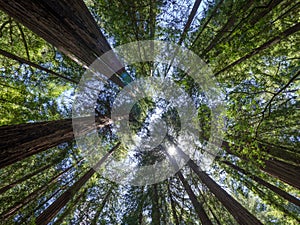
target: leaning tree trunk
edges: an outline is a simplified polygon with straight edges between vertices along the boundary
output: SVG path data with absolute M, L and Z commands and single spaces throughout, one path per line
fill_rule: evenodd
M 197 164 L 194 161 L 190 160 L 188 162 L 188 166 L 195 172 L 204 185 L 208 187 L 208 188 L 216 197 L 226 208 L 236 220 L 239 224 L 245 225 L 249 225 L 262 224 L 259 220 L 246 209 L 224 190 L 212 179 L 203 171 L 201 171 Z
M 288 193 L 277 187 L 256 176 L 251 174 L 251 173 L 228 161 L 222 160 L 220 161 L 233 169 L 240 172 L 245 175 L 248 176 L 255 181 L 261 185 L 264 186 L 290 202 L 300 207 L 300 200 L 296 198 Z
M 269 158 L 271 159 L 263 159 L 264 165 L 259 167 L 261 170 L 277 178 L 286 183 L 299 189 L 300 189 L 300 180 L 298 179 L 297 178 L 297 174 L 300 174 L 300 167 L 291 164 L 274 158 Z M 222 146 L 223 149 L 230 154 L 235 155 L 247 161 L 248 160 L 247 158 L 236 153 L 236 151 L 231 148 L 229 142 L 223 141 Z
M 31 1 L 9 0 L 0 0 L 0 9 L 2 10 L 54 46 L 74 60 L 81 63 L 87 67 L 93 63 L 96 59 L 104 53 L 111 50 L 111 48 L 108 42 L 100 30 L 85 4 L 82 0 L 75 0 L 71 1 L 67 0 L 47 0 Z M 122 68 L 121 64 L 116 56 L 112 56 L 106 63 L 111 67 Z M 114 76 L 110 79 L 121 87 L 125 86 L 118 76 Z M 122 69 L 118 73 L 120 74 L 126 70 Z
M 74 196 L 84 185 L 95 173 L 95 169 L 96 169 L 100 168 L 107 158 L 112 155 L 115 150 L 119 147 L 120 143 L 119 143 L 109 151 L 106 155 L 102 157 L 99 161 L 94 167 L 90 169 L 76 182 L 66 191 L 59 197 L 46 209 L 38 216 L 35 222 L 40 225 L 47 225 L 56 215 Z
M 30 202 L 37 198 L 46 192 L 49 187 L 56 182 L 57 182 L 58 178 L 59 178 L 64 174 L 65 174 L 69 171 L 75 166 L 73 165 L 51 178 L 51 180 L 45 185 L 35 190 L 30 194 L 18 202 L 17 202 L 12 206 L 0 215 L 0 219 L 3 221 L 6 221 L 19 210 Z
M 103 209 L 105 206 L 111 195 L 114 188 L 114 185 L 112 185 L 108 192 L 106 194 L 104 198 L 101 202 L 101 204 L 98 208 L 97 211 L 94 216 L 93 220 L 91 221 L 91 225 L 97 225 L 97 222 L 101 213 L 102 213 Z
M 0 126 L 0 168 L 7 166 L 24 159 L 28 157 L 56 146 L 62 143 L 73 140 L 74 137 L 72 125 L 72 119 L 66 119 L 62 120 L 52 121 L 32 123 L 4 126 Z M 105 117 L 97 118 L 97 123 L 99 127 L 105 126 L 111 123 L 111 120 Z M 84 123 L 85 119 L 84 117 L 81 122 Z M 96 127 L 92 127 L 89 129 L 93 129 Z M 77 119 L 80 120 L 81 118 Z
M 188 195 L 198 216 L 201 222 L 201 224 L 206 225 L 212 225 L 212 223 L 206 213 L 203 207 L 202 208 L 202 204 L 198 201 L 196 196 L 188 183 L 185 179 L 180 171 L 176 173 L 177 174 L 182 183 L 184 188 Z

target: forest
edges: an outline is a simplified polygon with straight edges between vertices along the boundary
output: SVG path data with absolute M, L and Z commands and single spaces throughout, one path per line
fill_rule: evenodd
M 103 225 L 250 225 L 263 224 L 298 225 L 300 221 L 300 2 L 292 0 L 0 0 L 0 224 L 74 225 L 78 224 Z M 161 55 L 169 60 L 156 60 Z M 124 60 L 124 55 L 132 60 Z

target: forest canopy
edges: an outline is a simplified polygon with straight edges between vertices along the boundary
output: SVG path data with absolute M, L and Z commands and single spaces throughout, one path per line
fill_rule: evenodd
M 293 0 L 147 0 L 46 0 L 34 1 L 0 0 L 0 202 L 0 224 L 117 224 L 121 225 L 198 224 L 300 224 L 300 219 L 300 65 L 300 3 Z M 191 101 L 178 100 L 178 108 L 171 105 L 169 99 L 144 97 L 135 102 L 127 115 L 117 114 L 120 121 L 128 117 L 130 129 L 122 140 L 118 137 L 112 117 L 117 99 L 126 104 L 127 98 L 117 98 L 121 91 L 138 80 L 144 79 L 149 87 L 153 86 L 148 78 L 172 81 Z M 210 70 L 212 80 L 220 92 L 224 109 L 220 115 L 221 120 L 216 123 L 213 107 L 206 95 L 205 88 L 185 71 L 172 65 L 180 51 L 179 47 L 196 54 Z M 134 42 L 140 43 L 150 39 L 179 46 L 169 64 L 152 61 L 138 62 L 123 66 L 115 50 L 120 46 Z M 154 166 L 165 160 L 175 172 L 158 182 L 140 185 L 122 184 L 110 178 L 109 163 L 123 161 L 128 158 L 132 159 L 119 175 L 130 168 L 130 162 L 138 167 Z M 111 58 L 103 64 L 110 70 L 116 69 L 110 78 L 101 75 L 103 80 L 82 84 L 82 80 L 91 70 L 90 66 L 106 52 L 112 52 Z M 153 120 L 157 124 L 163 123 L 168 128 L 155 131 L 162 142 L 145 150 L 128 148 L 126 140 L 148 138 L 151 132 Z M 93 109 L 93 117 L 71 118 L 74 113 L 74 102 L 83 107 L 90 104 L 90 96 L 86 95 L 76 100 L 76 92 L 85 88 L 95 91 L 97 97 Z M 187 158 L 186 152 L 206 153 L 213 155 L 213 163 L 203 170 L 201 157 Z M 82 129 L 80 134 L 90 138 L 81 145 L 75 139 L 74 122 Z M 152 43 L 146 53 L 142 46 L 130 56 L 152 53 Z M 90 133 L 99 137 L 97 153 L 89 148 L 96 142 Z M 193 134 L 183 141 L 179 138 L 184 129 Z M 188 102 L 194 106 L 195 113 L 188 112 Z M 215 145 L 213 153 L 207 150 L 213 140 Z M 216 126 L 220 126 L 222 135 L 214 133 Z M 184 161 L 182 167 L 175 156 L 180 156 Z M 92 118 L 94 124 L 82 125 Z M 182 115 L 190 123 L 186 127 Z

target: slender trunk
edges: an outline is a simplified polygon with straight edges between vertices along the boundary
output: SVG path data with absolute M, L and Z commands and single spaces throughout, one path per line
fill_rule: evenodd
M 208 19 L 206 16 L 206 20 L 205 23 L 201 26 L 200 30 L 197 35 L 192 44 L 191 47 L 192 48 L 194 47 L 197 41 L 201 35 L 202 33 L 205 29 L 217 11 L 222 4 L 224 0 L 220 0 L 214 8 L 209 17 Z
M 222 73 L 230 69 L 236 65 L 241 63 L 246 60 L 250 58 L 264 50 L 278 43 L 285 38 L 299 31 L 300 29 L 300 23 L 298 23 L 284 31 L 280 34 L 277 36 L 266 42 L 260 46 L 256 48 L 249 53 L 235 61 L 230 64 L 226 66 L 222 69 L 214 74 L 215 78 L 216 77 Z
M 154 225 L 160 225 L 160 217 L 161 217 L 159 209 L 159 199 L 157 187 L 157 184 L 153 184 L 152 188 L 151 192 L 152 190 L 152 213 L 151 211 L 152 223 Z
M 69 181 L 53 193 L 45 200 L 41 203 L 35 208 L 34 208 L 33 212 L 35 212 L 39 211 L 42 207 L 43 206 L 48 202 L 61 191 L 65 189 L 65 188 L 69 186 L 69 185 L 72 181 L 73 180 L 69 180 Z M 31 212 L 28 214 L 24 217 L 23 217 L 19 223 L 20 224 L 27 224 L 26 221 L 28 221 L 29 218 L 35 216 L 31 214 L 33 213 Z
M 240 172 L 244 174 L 252 179 L 261 185 L 264 186 L 290 202 L 300 207 L 300 200 L 291 195 L 277 187 L 252 174 L 246 171 L 238 166 L 231 163 L 232 162 L 222 160 L 221 162 L 229 166 L 235 170 Z
M 173 219 L 175 223 L 175 225 L 180 225 L 179 222 L 178 217 L 176 211 L 176 206 L 173 198 L 172 195 L 170 188 L 170 186 L 168 186 L 168 194 L 170 199 L 172 212 Z
M 78 84 L 79 82 L 67 77 L 57 73 L 56 72 L 39 65 L 30 61 L 15 55 L 4 50 L 0 49 L 0 54 L 4 56 L 19 62 L 22 63 L 26 64 L 35 68 L 46 72 L 55 76 L 66 80 L 72 83 Z
M 105 37 L 100 30 L 85 4 L 82 0 L 76 0 L 72 1 L 66 0 L 50 0 L 30 1 L 8 0 L 0 0 L 0 9 L 21 23 L 74 60 L 82 63 L 87 67 L 91 64 L 104 53 L 111 50 L 111 47 Z M 122 68 L 121 63 L 115 55 L 112 55 L 110 59 L 106 62 L 110 67 L 117 68 Z M 120 78 L 114 75 L 111 80 L 121 87 L 125 87 Z M 125 69 L 121 69 L 120 75 Z
M 114 186 L 112 186 L 107 193 L 102 201 L 100 206 L 95 214 L 95 215 L 91 223 L 91 225 L 96 225 L 99 217 L 109 198 L 112 193 L 112 192 L 114 188 Z
M 300 167 L 298 166 L 293 165 L 280 160 L 272 158 L 268 159 L 263 159 L 264 165 L 259 167 L 261 168 L 260 169 L 265 172 L 266 172 L 274 177 L 275 177 L 286 183 L 299 189 L 300 189 L 300 180 L 298 179 L 297 178 L 296 174 L 300 174 Z M 228 142 L 224 141 L 223 140 L 222 147 L 223 149 L 230 154 L 235 155 L 247 161 L 248 160 L 247 158 L 236 153 L 236 151 L 231 149 L 231 148 Z
M 203 0 L 195 0 L 195 2 L 188 18 L 188 20 L 181 35 L 180 39 L 178 43 L 178 45 L 181 45 L 185 38 L 187 34 L 191 24 L 194 19 L 195 16 L 202 1 Z
M 22 183 L 22 182 L 27 180 L 28 179 L 29 179 L 43 171 L 49 168 L 54 165 L 51 163 L 46 165 L 42 167 L 41 167 L 35 171 L 25 176 L 24 176 L 21 178 L 5 186 L 0 189 L 0 195 L 7 191 L 8 190 L 12 188 L 18 184 Z
M 185 190 L 187 193 L 199 218 L 202 224 L 205 225 L 212 225 L 212 223 L 206 213 L 201 203 L 198 201 L 196 196 L 192 190 L 190 186 L 183 176 L 181 172 L 179 171 L 177 174 L 183 185 Z
M 72 123 L 72 119 L 66 119 L 62 120 L 42 122 L 22 124 L 17 125 L 1 126 L 0 129 L 0 168 L 7 166 L 33 155 L 65 142 L 72 141 L 74 137 Z M 99 128 L 110 124 L 110 119 L 104 117 L 96 120 L 99 124 Z M 85 118 L 80 118 L 84 124 Z M 94 127 L 89 128 L 93 129 Z
M 188 166 L 194 171 L 202 182 L 204 184 L 208 187 L 208 188 L 216 197 L 226 208 L 236 220 L 239 224 L 245 225 L 249 225 L 262 224 L 260 221 L 239 203 L 230 195 L 224 190 L 212 179 L 203 171 L 201 171 L 197 164 L 194 161 L 190 160 L 188 162 Z
M 35 199 L 42 194 L 48 189 L 50 185 L 54 184 L 57 180 L 57 179 L 74 167 L 75 166 L 70 166 L 70 167 L 56 175 L 45 185 L 41 187 L 34 191 L 26 197 L 20 201 L 15 204 L 11 207 L 1 214 L 0 218 L 3 220 L 7 220 L 13 215 L 20 209 L 31 201 Z
M 36 224 L 43 225 L 47 225 L 56 215 L 73 197 L 96 172 L 93 168 L 97 169 L 101 167 L 101 166 L 109 156 L 111 156 L 114 151 L 119 147 L 120 143 L 119 143 L 109 151 L 106 155 L 102 157 L 98 163 L 92 168 L 90 169 L 77 181 L 66 191 L 59 197 L 46 209 L 38 216 L 36 220 Z
M 218 44 L 224 35 L 228 33 L 229 29 L 233 27 L 238 20 L 237 15 L 235 14 L 233 14 L 228 20 L 224 26 L 219 30 L 212 40 L 207 48 L 201 53 L 201 57 L 205 56 L 206 54 Z M 255 1 L 253 0 L 249 0 L 251 1 L 247 1 L 247 2 L 240 10 L 240 12 L 242 12 L 249 9 Z
M 64 211 L 55 222 L 53 225 L 61 225 L 65 217 L 69 214 L 70 214 L 71 210 L 76 206 L 80 199 L 83 198 L 86 193 L 86 189 L 85 191 L 78 195 L 68 208 L 64 210 Z

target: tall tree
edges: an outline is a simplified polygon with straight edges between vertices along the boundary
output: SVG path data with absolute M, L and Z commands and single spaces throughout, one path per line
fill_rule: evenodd
M 0 127 L 1 133 L 0 139 L 1 143 L 0 167 L 4 167 L 13 163 L 40 152 L 56 146 L 64 142 L 73 140 L 74 136 L 72 125 L 72 119 L 65 119 L 63 120 L 34 123 L 22 124 L 18 125 L 4 126 Z M 100 128 L 108 125 L 111 123 L 109 118 L 104 117 L 96 118 L 98 128 Z M 81 118 L 82 122 L 84 123 L 85 118 Z M 89 128 L 93 129 L 94 127 Z

